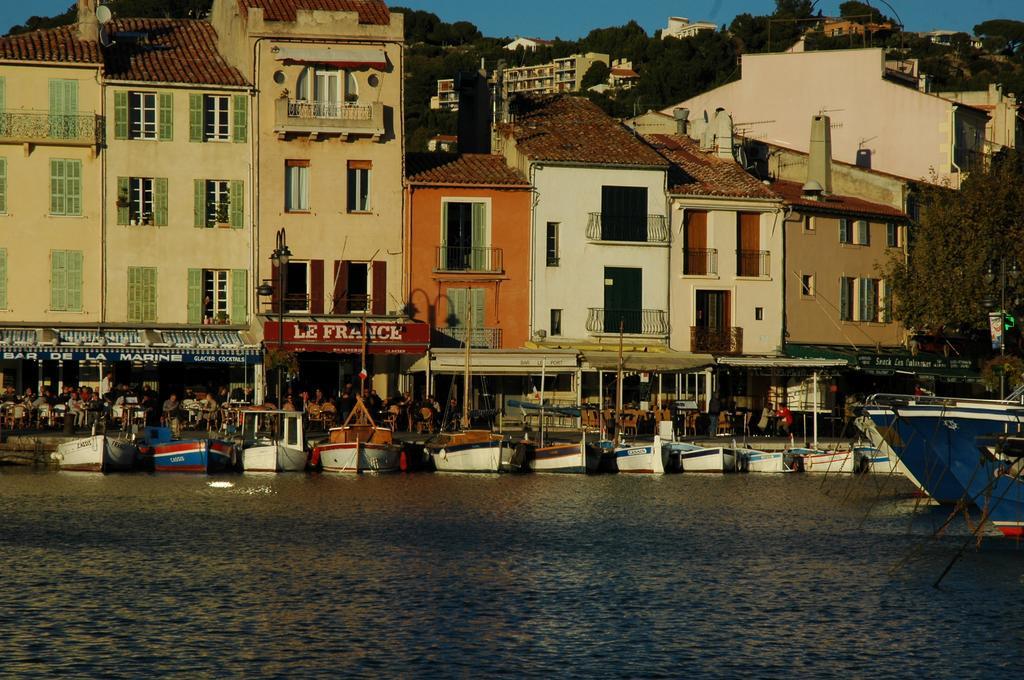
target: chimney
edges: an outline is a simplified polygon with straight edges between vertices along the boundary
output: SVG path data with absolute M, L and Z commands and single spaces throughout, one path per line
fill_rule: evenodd
M 689 114 L 690 112 L 688 108 L 676 108 L 674 111 L 674 119 L 676 123 L 677 130 L 677 134 L 681 136 L 688 136 L 689 118 Z
M 480 72 L 462 72 L 456 76 L 455 87 L 458 92 L 459 104 L 457 127 L 458 131 L 458 149 L 460 153 L 489 154 L 491 150 L 491 136 L 492 108 L 490 88 L 486 76 Z
M 720 108 L 716 112 L 714 124 L 714 130 L 716 154 L 719 158 L 730 160 L 734 160 L 733 147 L 733 122 L 732 118 L 725 110 Z
M 78 0 L 77 21 L 79 40 L 98 42 L 99 38 L 99 23 L 96 14 L 98 0 Z
M 831 128 L 829 116 L 822 114 L 813 117 L 809 153 L 807 183 L 815 182 L 826 195 L 832 193 L 831 174 Z

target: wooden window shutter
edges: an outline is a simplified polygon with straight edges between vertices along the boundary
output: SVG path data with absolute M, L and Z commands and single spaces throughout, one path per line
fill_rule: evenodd
M 117 225 L 128 225 L 129 221 L 130 189 L 130 179 L 127 177 L 117 177 L 117 195 L 116 200 L 118 201 L 117 210 Z
M 83 310 L 83 296 L 82 292 L 83 282 L 83 253 L 80 251 L 68 251 L 67 256 L 67 311 L 79 312 Z
M 230 320 L 232 324 L 240 325 L 245 323 L 247 319 L 248 309 L 248 290 L 247 270 L 243 269 L 231 270 L 231 307 Z
M 839 304 L 840 320 L 846 321 L 851 320 L 850 309 L 851 304 L 850 295 L 850 289 L 848 285 L 849 278 L 845 277 L 840 277 Z
M 446 290 L 447 306 L 447 315 L 445 321 L 447 326 L 451 328 L 457 328 L 465 326 L 467 319 L 467 295 L 468 289 L 462 288 L 450 288 Z
M 125 140 L 129 138 L 129 95 L 127 91 L 114 91 L 114 137 L 118 140 Z
M 237 143 L 243 143 L 247 141 L 248 105 L 248 95 L 235 95 L 233 98 L 233 141 Z
M 334 285 L 332 293 L 332 304 L 331 313 L 337 315 L 346 314 L 349 310 L 349 304 L 347 287 L 348 279 L 349 261 L 334 261 Z
M 7 162 L 6 158 L 0 158 L 0 213 L 7 213 L 7 197 L 8 193 L 7 188 Z
M 7 283 L 7 252 L 6 248 L 0 248 L 0 309 L 4 310 L 8 310 L 8 296 L 7 292 L 8 288 Z
M 324 313 L 324 260 L 310 260 L 310 312 L 315 315 Z
M 387 263 L 384 261 L 373 261 L 372 266 L 372 304 L 371 313 L 375 315 L 381 316 L 386 314 L 387 300 Z
M 49 114 L 51 117 L 64 115 L 64 103 L 63 98 L 64 90 L 62 81 L 55 79 L 49 79 Z M 51 120 L 51 127 L 56 122 Z
M 51 300 L 50 307 L 52 311 L 65 311 L 67 306 L 67 282 L 66 259 L 66 252 L 61 250 L 51 251 Z
M 152 267 L 143 268 L 142 285 L 143 297 L 142 320 L 146 322 L 157 322 L 157 268 Z
M 204 124 L 203 94 L 189 94 L 189 114 L 190 142 L 202 142 L 204 138 Z
M 202 228 L 206 226 L 206 195 L 205 197 L 206 184 L 205 180 L 197 179 L 194 182 L 194 226 L 198 228 Z
M 65 191 L 64 168 L 64 161 L 60 159 L 51 159 L 50 164 L 50 171 L 51 179 L 50 186 L 51 194 L 50 199 L 51 203 L 50 210 L 51 214 L 58 215 L 63 214 L 65 209 Z
M 82 162 L 79 160 L 65 160 L 66 211 L 65 214 L 69 215 L 80 216 L 82 213 Z
M 157 226 L 167 226 L 169 217 L 168 198 L 168 178 L 154 178 L 154 224 Z
M 229 208 L 230 226 L 235 229 L 241 229 L 244 225 L 244 182 L 240 180 L 231 180 L 230 185 Z
M 137 267 L 128 267 L 127 293 L 128 299 L 127 317 L 129 322 L 141 322 L 143 314 L 142 289 L 142 283 L 141 268 Z
M 485 326 L 486 316 L 485 300 L 486 298 L 486 291 L 481 288 L 475 288 L 471 290 L 471 300 L 473 315 L 472 324 L 473 330 L 481 329 Z
M 189 269 L 187 277 L 187 322 L 191 325 L 198 325 L 202 324 L 203 308 L 203 270 L 199 269 Z
M 161 93 L 159 96 L 159 128 L 158 137 L 160 141 L 173 141 L 173 93 Z

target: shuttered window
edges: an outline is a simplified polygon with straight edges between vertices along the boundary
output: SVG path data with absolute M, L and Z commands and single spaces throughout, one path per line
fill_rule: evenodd
M 855 279 L 851 277 L 840 277 L 839 288 L 839 310 L 840 320 L 847 321 L 852 321 L 854 317 L 853 315 L 854 309 L 854 285 Z
M 8 190 L 7 185 L 7 162 L 6 158 L 0 158 L 0 214 L 6 214 L 8 210 L 7 201 Z
M 157 321 L 157 269 L 152 267 L 128 267 L 128 321 L 136 323 L 151 323 Z
M 644 242 L 648 240 L 647 216 L 648 204 L 648 192 L 646 187 L 602 186 L 601 239 L 607 241 L 621 241 Z
M 232 137 L 234 142 L 239 143 L 243 143 L 247 141 L 248 113 L 248 97 L 245 95 L 235 95 L 233 98 L 233 126 Z
M 243 324 L 247 321 L 248 307 L 248 285 L 247 272 L 245 269 L 231 270 L 231 291 L 230 320 L 232 324 Z
M 6 248 L 0 248 L 0 310 L 9 310 L 8 304 L 7 265 L 7 252 Z
M 846 218 L 841 218 L 839 221 L 839 242 L 842 243 L 848 244 L 852 243 L 852 236 L 851 221 Z
M 82 212 L 81 194 L 82 188 L 82 164 L 80 160 L 60 159 L 51 159 L 50 164 L 50 215 L 81 216 Z
M 859 281 L 859 307 L 858 320 L 866 322 L 877 322 L 879 319 L 880 307 L 880 296 L 881 282 L 877 279 L 861 278 Z
M 78 312 L 82 311 L 83 259 L 83 253 L 78 251 L 52 250 L 51 255 L 51 275 L 50 279 L 51 295 L 50 311 L 57 311 Z
M 159 132 L 158 137 L 160 141 L 173 141 L 173 93 L 163 93 L 159 95 Z
M 189 269 L 187 279 L 187 323 L 191 325 L 199 325 L 203 323 L 203 269 Z
M 856 220 L 856 243 L 860 245 L 870 245 L 870 226 L 868 220 Z
M 478 329 L 484 326 L 486 310 L 485 305 L 485 290 L 481 288 L 449 288 L 447 292 L 448 304 L 448 314 L 447 323 L 450 328 L 468 328 L 470 321 L 470 311 L 472 311 L 472 329 Z
M 51 138 L 58 139 L 66 139 L 78 137 L 78 80 L 49 79 L 49 133 Z

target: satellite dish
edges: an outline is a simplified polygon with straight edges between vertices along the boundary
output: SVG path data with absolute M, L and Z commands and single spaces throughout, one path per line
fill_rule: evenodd
M 109 7 L 105 5 L 99 5 L 96 9 L 96 17 L 99 23 L 102 25 L 109 23 L 112 19 L 112 13 Z

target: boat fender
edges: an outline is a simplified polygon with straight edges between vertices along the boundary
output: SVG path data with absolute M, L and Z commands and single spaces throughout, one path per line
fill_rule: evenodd
M 400 454 L 399 463 L 399 467 L 402 472 L 408 472 L 408 462 L 406 449 L 402 447 Z

